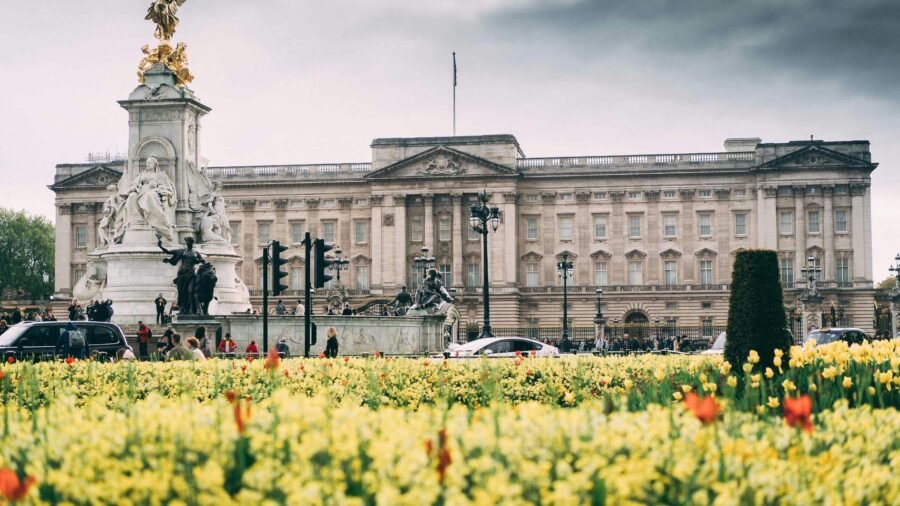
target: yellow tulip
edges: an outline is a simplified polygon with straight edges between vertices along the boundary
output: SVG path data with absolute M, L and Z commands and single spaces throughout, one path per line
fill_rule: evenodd
M 760 358 L 758 354 L 755 350 L 750 350 L 748 356 L 748 360 L 751 364 L 755 364 L 759 362 Z
M 727 384 L 728 386 L 733 388 L 737 386 L 737 378 L 734 376 L 729 376 L 727 380 Z
M 848 389 L 852 387 L 853 383 L 852 378 L 850 377 L 845 376 L 843 379 L 842 384 L 845 389 Z
M 768 401 L 767 403 L 768 407 L 772 408 L 772 409 L 776 408 L 780 405 L 779 400 L 777 397 L 768 397 Z

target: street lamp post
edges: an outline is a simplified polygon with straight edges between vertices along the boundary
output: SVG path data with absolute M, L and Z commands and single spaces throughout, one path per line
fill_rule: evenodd
M 561 256 L 557 266 L 558 272 L 563 281 L 563 328 L 562 337 L 560 345 L 560 351 L 567 352 L 571 343 L 569 335 L 568 322 L 567 284 L 568 279 L 572 276 L 573 265 L 572 261 L 568 261 L 568 253 L 564 252 Z
M 336 246 L 334 250 L 334 257 L 333 262 L 330 267 L 335 271 L 337 283 L 339 286 L 341 283 L 341 279 L 340 274 L 342 270 L 347 270 L 349 267 L 349 260 L 342 258 L 342 250 L 340 246 Z
M 479 203 L 471 206 L 469 222 L 473 230 L 482 235 L 483 255 L 482 253 L 483 271 L 483 325 L 480 338 L 493 337 L 490 321 L 489 292 L 488 232 L 490 227 L 495 233 L 500 223 L 500 210 L 496 207 L 488 207 L 489 197 L 484 190 L 479 196 Z

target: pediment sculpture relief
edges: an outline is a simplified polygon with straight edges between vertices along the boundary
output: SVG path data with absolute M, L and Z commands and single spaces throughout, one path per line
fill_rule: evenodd
M 459 159 L 455 156 L 444 154 L 440 154 L 429 160 L 424 166 L 418 168 L 418 173 L 422 175 L 435 176 L 452 176 L 464 174 L 467 170 Z

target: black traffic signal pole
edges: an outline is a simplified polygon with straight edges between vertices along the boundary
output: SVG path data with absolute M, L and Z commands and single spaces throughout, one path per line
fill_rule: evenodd
M 262 264 L 263 268 L 262 280 L 263 298 L 263 343 L 264 353 L 268 353 L 268 275 L 269 253 L 268 245 L 263 250 Z
M 311 342 L 311 299 L 311 257 L 312 243 L 310 233 L 306 231 L 303 242 L 305 249 L 305 257 L 304 268 L 305 270 L 304 283 L 304 357 L 309 357 Z

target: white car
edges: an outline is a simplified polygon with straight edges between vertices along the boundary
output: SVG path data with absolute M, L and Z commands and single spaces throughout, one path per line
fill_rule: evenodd
M 559 351 L 557 347 L 526 338 L 516 337 L 495 337 L 491 338 L 482 338 L 463 344 L 451 344 L 442 356 L 449 358 L 462 358 L 483 356 L 488 357 L 515 357 L 517 352 L 521 355 L 528 356 L 532 354 L 541 357 L 559 357 Z
M 713 354 L 717 354 L 719 355 L 724 354 L 724 351 L 727 337 L 725 332 L 721 332 L 710 348 L 701 352 L 701 354 L 709 355 Z

